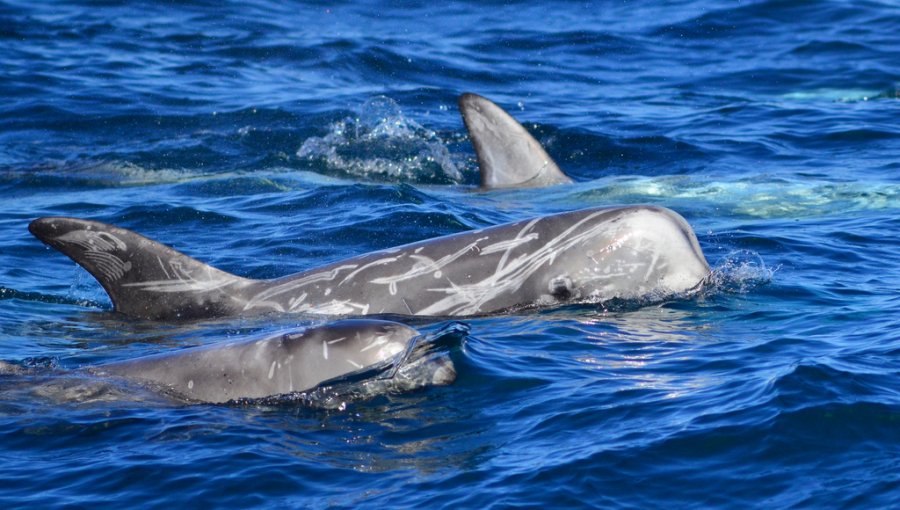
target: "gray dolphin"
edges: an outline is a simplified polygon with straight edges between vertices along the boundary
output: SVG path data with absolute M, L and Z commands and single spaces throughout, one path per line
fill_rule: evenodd
M 465 93 L 458 98 L 458 106 L 476 153 L 481 177 L 481 188 L 541 187 L 574 182 L 566 176 L 541 145 L 522 125 L 503 109 L 488 99 L 473 93 Z
M 688 222 L 671 210 L 650 205 L 590 209 L 556 214 L 432 239 L 358 256 L 282 278 L 267 280 L 246 279 L 214 268 L 134 232 L 97 222 L 63 217 L 37 218 L 28 228 L 39 239 L 67 255 L 91 273 L 107 291 L 116 311 L 135 317 L 162 320 L 201 318 L 269 313 L 302 313 L 336 315 L 394 314 L 430 316 L 463 316 L 493 314 L 521 308 L 583 302 L 599 303 L 613 299 L 659 299 L 697 289 L 711 271 Z
M 339 321 L 271 336 L 219 342 L 203 346 L 180 349 L 134 359 L 97 365 L 74 371 L 48 375 L 47 382 L 35 388 L 36 393 L 59 400 L 97 400 L 139 397 L 139 393 L 122 391 L 121 385 L 111 384 L 117 378 L 182 401 L 220 403 L 242 399 L 258 399 L 309 391 L 319 386 L 357 373 L 364 377 L 357 383 L 356 392 L 372 393 L 419 388 L 428 385 L 444 385 L 452 383 L 457 375 L 449 356 L 411 356 L 420 332 L 396 322 L 358 319 Z M 0 362 L 0 374 L 27 374 L 28 370 Z
M 308 390 L 328 380 L 386 362 L 406 352 L 413 338 L 419 335 L 416 330 L 395 322 L 368 320 L 345 320 L 266 338 L 212 344 L 96 366 L 89 370 L 96 375 L 125 377 L 130 380 L 153 383 L 189 400 L 218 403 L 243 398 L 259 398 Z

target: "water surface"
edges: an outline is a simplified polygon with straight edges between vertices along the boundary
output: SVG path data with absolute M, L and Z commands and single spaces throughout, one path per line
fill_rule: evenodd
M 256 278 L 277 277 L 370 251 L 543 214 L 601 205 L 654 204 L 675 209 L 692 223 L 718 279 L 698 298 L 642 307 L 581 307 L 467 320 L 471 333 L 452 354 L 459 376 L 454 385 L 379 397 L 335 409 L 301 405 L 187 406 L 150 398 L 141 401 L 57 400 L 0 379 L 0 499 L 6 506 L 170 507 L 191 504 L 237 507 L 575 507 L 889 507 L 900 501 L 900 213 L 900 60 L 900 7 L 882 1 L 630 2 L 284 3 L 280 2 L 0 2 L 0 275 L 0 359 L 18 366 L 60 370 L 307 324 L 297 317 L 167 324 L 130 320 L 114 313 L 102 289 L 86 272 L 27 234 L 27 222 L 42 215 L 79 216 L 131 228 L 230 272 Z M 485 94 L 520 119 L 578 184 L 547 189 L 475 193 L 477 166 L 455 105 L 462 92 Z M 447 322 L 415 324 L 429 334 Z

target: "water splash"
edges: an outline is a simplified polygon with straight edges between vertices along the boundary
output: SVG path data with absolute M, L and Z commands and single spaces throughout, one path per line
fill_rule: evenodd
M 23 360 L 21 364 L 21 368 L 28 369 L 59 369 L 60 367 L 59 359 L 51 356 L 39 356 L 35 357 L 28 357 Z
M 747 294 L 754 289 L 771 282 L 778 268 L 768 268 L 759 253 L 749 250 L 737 250 L 731 252 L 721 259 L 717 265 L 713 268 L 707 280 L 707 292 L 722 292 L 740 294 Z
M 296 153 L 298 157 L 320 167 L 329 172 L 376 180 L 396 180 L 440 184 L 451 184 L 462 182 L 462 174 L 443 140 L 434 132 L 405 117 L 395 101 L 385 96 L 377 96 L 367 101 L 357 116 L 343 119 L 333 123 L 325 136 L 308 138 Z

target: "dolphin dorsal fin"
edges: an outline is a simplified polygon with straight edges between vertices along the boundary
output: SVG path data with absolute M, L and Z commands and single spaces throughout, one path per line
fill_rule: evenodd
M 29 231 L 44 243 L 62 252 L 84 268 L 99 281 L 110 297 L 116 310 L 132 317 L 160 320 L 206 318 L 226 315 L 239 306 L 230 290 L 250 285 L 254 282 L 214 268 L 135 232 L 98 222 L 62 217 L 47 217 L 34 220 L 29 226 Z
M 458 100 L 459 108 L 475 150 L 481 174 L 481 187 L 486 188 L 539 187 L 573 182 L 561 170 L 540 144 L 523 126 L 504 110 L 488 99 L 473 93 L 464 93 Z

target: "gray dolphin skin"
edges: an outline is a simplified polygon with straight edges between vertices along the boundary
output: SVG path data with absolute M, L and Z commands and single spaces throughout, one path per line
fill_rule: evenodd
M 67 255 L 91 273 L 107 291 L 117 312 L 139 318 L 159 320 L 192 319 L 270 313 L 298 313 L 336 315 L 394 314 L 424 316 L 466 316 L 495 314 L 518 309 L 572 303 L 600 303 L 613 299 L 660 299 L 697 290 L 711 272 L 692 230 L 683 218 L 669 209 L 652 206 L 630 206 L 589 209 L 556 214 L 442 237 L 363 255 L 275 280 L 252 280 L 221 271 L 129 230 L 93 221 L 59 217 L 40 218 L 29 224 L 29 230 L 39 239 Z
M 101 377 L 115 376 L 150 385 L 185 400 L 218 403 L 241 399 L 255 399 L 309 390 L 329 380 L 394 360 L 405 353 L 419 333 L 414 329 L 395 322 L 357 319 L 337 321 L 328 324 L 266 338 L 217 343 L 91 367 L 86 371 Z M 448 384 L 455 379 L 455 371 L 450 360 L 436 367 L 429 381 L 420 381 L 421 384 Z
M 537 187 L 571 183 L 571 179 L 563 173 L 541 145 L 524 127 L 503 109 L 484 97 L 471 93 L 465 93 L 458 98 L 458 106 L 476 153 L 481 177 L 481 187 L 487 189 Z

